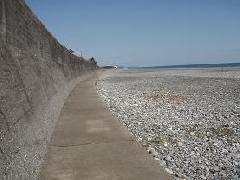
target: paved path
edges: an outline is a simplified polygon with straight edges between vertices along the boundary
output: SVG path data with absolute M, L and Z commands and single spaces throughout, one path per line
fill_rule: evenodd
M 41 179 L 46 180 L 161 180 L 170 179 L 163 169 L 159 165 L 157 161 L 154 160 L 139 143 L 135 142 L 133 138 L 124 126 L 120 124 L 117 120 L 113 118 L 110 112 L 106 109 L 96 93 L 95 84 L 97 74 L 89 80 L 79 83 L 73 90 L 66 101 L 61 113 L 50 145 L 47 163 L 44 167 L 42 172 Z

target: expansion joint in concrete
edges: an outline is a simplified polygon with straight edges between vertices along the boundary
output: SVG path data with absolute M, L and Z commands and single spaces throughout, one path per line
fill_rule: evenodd
M 113 144 L 120 143 L 129 142 L 133 142 L 136 140 L 131 139 L 129 140 L 114 141 L 107 142 L 103 142 L 97 143 L 94 142 L 90 143 L 92 142 L 79 144 L 67 145 L 49 145 L 53 147 L 66 148 L 77 147 L 91 145 L 107 144 Z

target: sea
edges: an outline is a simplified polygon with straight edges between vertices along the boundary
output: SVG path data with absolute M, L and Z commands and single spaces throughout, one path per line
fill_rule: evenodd
M 181 68 L 185 69 L 192 68 L 198 68 L 196 69 L 201 68 L 232 68 L 236 67 L 236 68 L 240 67 L 240 63 L 223 63 L 221 64 L 194 64 L 178 65 L 161 66 L 153 66 L 137 67 L 132 66 L 128 67 L 121 67 L 121 68 L 126 70 L 129 69 L 159 69 L 174 68 L 174 69 L 177 68 Z

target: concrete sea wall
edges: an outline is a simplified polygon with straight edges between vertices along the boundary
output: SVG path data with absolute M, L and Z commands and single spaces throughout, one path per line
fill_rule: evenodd
M 36 179 L 38 175 L 43 161 L 46 155 L 47 146 L 59 114 L 65 99 L 74 86 L 82 79 L 86 79 L 96 67 L 96 63 L 76 56 L 63 46 L 50 34 L 25 3 L 23 0 L 0 0 L 0 179 Z

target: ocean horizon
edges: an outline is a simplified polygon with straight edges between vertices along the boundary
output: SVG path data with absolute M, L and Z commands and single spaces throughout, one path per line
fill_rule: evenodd
M 219 68 L 230 67 L 228 68 L 233 67 L 233 68 L 236 67 L 240 67 L 240 63 L 222 63 L 220 64 L 190 64 L 178 65 L 174 65 L 158 66 L 132 66 L 124 67 L 120 67 L 118 68 L 129 69 L 157 69 L 174 68 L 180 68 L 178 69 L 185 68 L 183 69 L 188 68 L 186 69 L 191 68 Z

